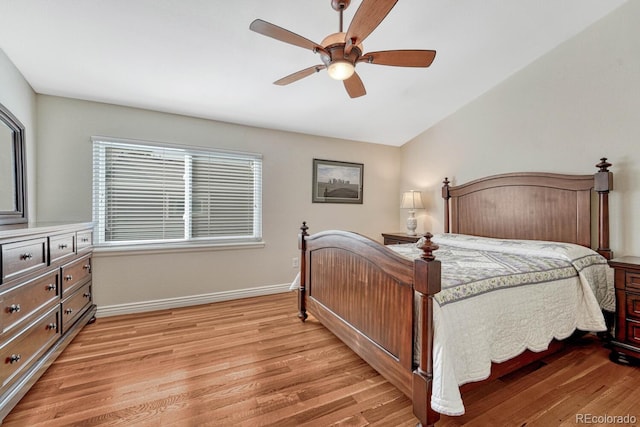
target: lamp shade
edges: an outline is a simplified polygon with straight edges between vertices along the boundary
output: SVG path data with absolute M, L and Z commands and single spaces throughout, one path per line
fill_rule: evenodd
M 421 197 L 421 193 L 419 191 L 412 190 L 404 192 L 402 197 L 401 208 L 404 209 L 420 209 L 424 208 Z

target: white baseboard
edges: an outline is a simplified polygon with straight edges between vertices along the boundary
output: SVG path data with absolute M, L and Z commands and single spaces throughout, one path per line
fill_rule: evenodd
M 97 310 L 96 317 L 106 317 L 118 315 L 131 314 L 159 310 L 176 308 L 210 303 L 244 298 L 288 292 L 291 284 L 287 284 L 271 285 L 253 288 L 189 296 L 139 302 L 104 306 L 98 306 Z

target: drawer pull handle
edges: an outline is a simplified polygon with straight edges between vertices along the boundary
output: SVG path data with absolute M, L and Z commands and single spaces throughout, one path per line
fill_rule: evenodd
M 20 312 L 21 308 L 20 304 L 13 304 L 8 308 L 8 312 L 11 313 L 15 313 Z
M 67 275 L 66 277 L 65 275 L 65 280 L 67 281 L 71 281 L 73 278 L 73 276 L 71 275 Z
M 33 258 L 33 255 L 30 253 L 27 253 L 20 255 L 20 259 L 23 260 L 29 260 Z
M 60 249 L 65 249 L 69 246 L 66 244 L 59 244 L 58 247 Z
M 48 284 L 46 288 L 47 291 L 55 291 L 57 288 L 58 287 L 54 284 Z
M 64 310 L 65 314 L 69 314 L 73 313 L 73 309 L 72 308 L 68 308 Z
M 81 238 L 81 240 L 84 244 L 85 243 L 89 241 L 89 238 L 86 237 L 82 237 L 84 238 Z
M 85 264 L 84 266 L 83 264 L 83 269 L 90 270 L 91 266 L 90 264 Z
M 21 355 L 19 354 L 13 354 L 7 359 L 7 363 L 13 364 L 19 362 L 21 359 Z
M 83 293 L 83 297 L 87 298 L 91 298 L 91 293 L 87 292 L 85 293 Z
M 55 323 L 51 323 L 47 325 L 47 329 L 50 330 L 56 330 L 57 328 L 57 324 Z

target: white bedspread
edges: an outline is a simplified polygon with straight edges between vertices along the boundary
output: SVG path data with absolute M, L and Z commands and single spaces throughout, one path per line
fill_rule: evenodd
M 492 362 L 502 362 L 518 355 L 527 349 L 538 352 L 547 349 L 552 339 L 564 339 L 571 335 L 576 328 L 587 331 L 602 331 L 606 329 L 601 307 L 609 308 L 615 302 L 613 291 L 613 276 L 604 259 L 598 260 L 599 254 L 581 246 L 548 242 L 506 241 L 451 234 L 434 236 L 435 243 L 484 250 L 508 250 L 527 256 L 558 257 L 570 261 L 577 269 L 575 277 L 537 283 L 532 285 L 508 287 L 478 294 L 471 298 L 464 298 L 444 304 L 434 304 L 434 343 L 433 360 L 434 372 L 431 407 L 439 413 L 450 415 L 463 415 L 464 408 L 459 389 L 459 385 L 488 378 Z M 414 245 L 388 246 L 407 257 L 412 257 Z M 595 263 L 587 265 L 581 260 L 594 257 Z

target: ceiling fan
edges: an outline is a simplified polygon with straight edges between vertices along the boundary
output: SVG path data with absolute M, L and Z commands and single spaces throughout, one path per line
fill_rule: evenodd
M 331 0 L 331 7 L 340 13 L 339 32 L 328 35 L 320 45 L 290 31 L 260 19 L 254 20 L 250 25 L 250 30 L 277 40 L 307 49 L 319 54 L 323 63 L 296 72 L 274 82 L 277 85 L 287 85 L 325 69 L 332 78 L 343 81 L 346 91 L 351 98 L 363 96 L 366 92 L 363 82 L 355 71 L 355 65 L 361 62 L 372 64 L 408 67 L 428 67 L 433 62 L 436 52 L 432 50 L 394 50 L 363 53 L 362 43 L 381 22 L 395 5 L 398 0 L 363 0 L 352 20 L 347 31 L 343 33 L 343 12 L 350 4 L 351 0 Z

